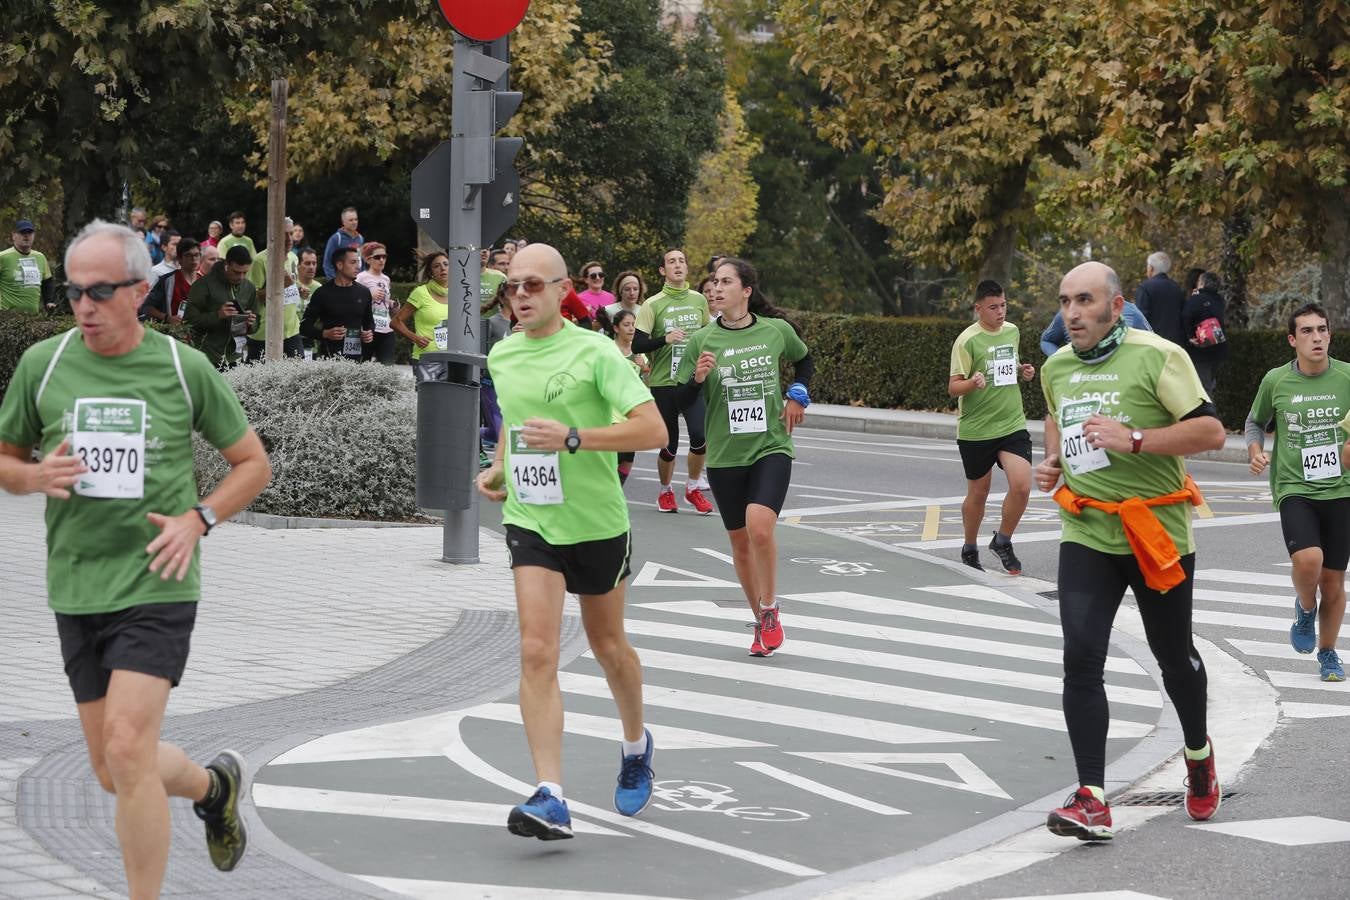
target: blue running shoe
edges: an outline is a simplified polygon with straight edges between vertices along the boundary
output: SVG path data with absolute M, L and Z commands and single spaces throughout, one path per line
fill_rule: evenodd
M 653 790 L 653 773 L 651 766 L 654 753 L 654 742 L 650 731 L 644 728 L 647 745 L 645 754 L 621 756 L 621 766 L 614 797 L 614 806 L 619 813 L 626 816 L 636 816 L 644 810 L 650 801 Z
M 1335 649 L 1328 648 L 1318 650 L 1317 655 L 1320 665 L 1320 677 L 1323 682 L 1345 682 L 1345 673 Z
M 573 837 L 570 815 L 565 801 L 555 798 L 547 788 L 540 787 L 525 803 L 516 806 L 509 813 L 507 826 L 510 833 L 524 837 L 535 837 L 541 840 L 569 839 Z
M 1290 638 L 1292 647 L 1299 653 L 1308 654 L 1312 653 L 1316 646 L 1316 626 L 1317 610 L 1305 611 L 1302 607 L 1300 602 L 1296 597 L 1295 602 L 1295 621 L 1290 630 Z

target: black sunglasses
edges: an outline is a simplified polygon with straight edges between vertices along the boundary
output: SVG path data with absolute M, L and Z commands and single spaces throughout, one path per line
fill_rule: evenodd
M 594 278 L 604 278 L 604 271 L 592 271 L 585 277 L 589 279 Z
M 387 259 L 387 255 L 383 254 L 372 254 L 369 258 L 373 260 L 383 260 Z
M 85 286 L 67 282 L 63 286 L 64 293 L 68 301 L 73 304 L 86 294 L 92 299 L 99 302 L 106 301 L 112 298 L 118 289 L 140 283 L 142 279 L 132 279 L 111 283 L 103 282 Z

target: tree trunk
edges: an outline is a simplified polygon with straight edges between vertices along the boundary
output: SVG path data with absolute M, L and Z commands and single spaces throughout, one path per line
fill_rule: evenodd
M 1226 318 L 1229 327 L 1240 330 L 1248 327 L 1250 310 L 1247 293 L 1247 277 L 1251 269 L 1250 254 L 1246 253 L 1243 246 L 1251 232 L 1251 219 L 1245 212 L 1237 212 L 1225 219 L 1222 228 L 1223 241 L 1220 258 L 1220 273 L 1223 283 L 1222 291 L 1226 302 Z
M 1350 200 L 1350 190 L 1329 189 L 1323 192 L 1320 204 L 1324 215 L 1321 252 L 1321 302 L 1327 310 L 1332 327 L 1340 329 L 1350 325 L 1350 211 L 1346 208 Z
M 1013 262 L 1020 232 L 1016 217 L 1025 201 L 1029 163 L 1006 170 L 1000 183 L 991 194 L 988 212 L 999 224 L 988 240 L 978 274 L 979 280 L 990 279 L 994 280 L 1006 288 L 1011 280 Z

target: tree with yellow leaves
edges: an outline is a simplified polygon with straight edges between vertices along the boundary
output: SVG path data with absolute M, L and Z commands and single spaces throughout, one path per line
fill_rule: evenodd
M 760 143 L 748 132 L 742 108 L 729 85 L 725 92 L 723 113 L 720 119 L 721 129 L 716 149 L 704 157 L 690 193 L 686 215 L 687 229 L 683 247 L 694 269 L 714 255 L 735 255 L 741 252 L 747 240 L 755 231 L 757 223 L 758 187 L 750 171 L 750 164 L 760 149 Z

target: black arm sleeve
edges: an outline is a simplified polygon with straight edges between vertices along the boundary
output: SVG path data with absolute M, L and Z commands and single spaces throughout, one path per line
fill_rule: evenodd
M 813 376 L 815 371 L 814 362 L 812 357 L 809 353 L 794 364 L 794 376 L 793 381 L 801 384 L 809 389 L 810 380 Z
M 664 336 L 658 339 L 652 337 L 645 332 L 639 330 L 635 330 L 632 345 L 633 352 L 638 353 L 649 353 L 664 347 L 666 344 Z
M 1198 406 L 1189 413 L 1182 417 L 1181 422 L 1195 418 L 1206 416 L 1219 418 L 1216 407 L 1212 402 L 1206 401 Z
M 698 399 L 702 390 L 702 386 L 691 376 L 687 382 L 678 386 L 675 394 L 678 406 L 681 410 L 686 409 L 695 403 Z

